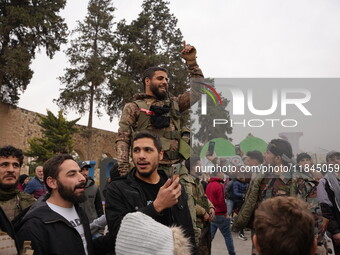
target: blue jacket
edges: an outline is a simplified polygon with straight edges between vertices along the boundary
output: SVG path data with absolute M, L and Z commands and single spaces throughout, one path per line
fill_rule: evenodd
M 33 194 L 34 198 L 38 199 L 41 196 L 46 194 L 47 190 L 44 182 L 39 180 L 37 177 L 34 177 L 33 179 L 28 182 L 24 190 L 24 192 L 28 193 L 29 194 Z
M 244 198 L 247 190 L 248 184 L 240 181 L 239 180 L 235 180 L 233 184 L 234 201 L 243 201 Z

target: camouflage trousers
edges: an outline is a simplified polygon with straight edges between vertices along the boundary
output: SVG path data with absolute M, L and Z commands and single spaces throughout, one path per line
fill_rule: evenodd
M 199 241 L 198 249 L 201 255 L 211 255 L 211 242 L 212 242 L 210 230 L 210 223 L 204 223 L 204 228 L 202 229 L 201 230 L 200 243 Z

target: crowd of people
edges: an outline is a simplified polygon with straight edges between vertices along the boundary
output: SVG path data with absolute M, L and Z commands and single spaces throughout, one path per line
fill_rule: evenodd
M 211 255 L 211 244 L 218 229 L 223 235 L 228 253 L 232 255 L 236 254 L 232 231 L 237 232 L 238 238 L 246 242 L 245 229 L 251 229 L 251 239 L 253 246 L 249 254 L 289 254 L 294 255 L 327 254 L 329 250 L 325 241 L 327 234 L 332 240 L 335 254 L 340 255 L 340 176 L 333 172 L 304 171 L 313 165 L 312 158 L 306 153 L 297 154 L 297 171 L 270 171 L 245 175 L 241 173 L 211 172 L 207 179 L 202 179 L 202 173 L 197 171 L 202 164 L 201 158 L 190 155 L 190 130 L 180 115 L 199 99 L 202 88 L 203 74 L 196 61 L 196 48 L 185 43 L 181 55 L 186 62 L 192 83 L 191 89 L 176 97 L 168 93 L 168 74 L 166 68 L 152 67 L 146 70 L 142 79 L 145 93 L 136 95 L 135 100 L 125 105 L 119 125 L 117 144 L 117 162 L 110 171 L 110 180 L 105 188 L 105 209 L 102 205 L 102 196 L 98 187 L 88 173 L 91 166 L 90 162 L 76 162 L 72 156 L 64 154 L 55 155 L 36 169 L 34 178 L 27 183 L 28 176 L 19 173 L 25 159 L 22 150 L 9 145 L 0 148 L 0 247 L 1 255 L 26 254 L 44 255 L 53 254 L 89 255 L 94 254 L 146 254 Z M 284 139 L 274 139 L 269 142 L 266 152 L 250 151 L 243 155 L 243 164 L 250 166 L 285 166 L 295 164 L 291 145 Z M 340 152 L 330 151 L 326 158 L 328 166 L 340 165 Z M 213 153 L 205 157 L 213 165 L 227 164 Z M 174 173 L 174 164 L 180 165 Z

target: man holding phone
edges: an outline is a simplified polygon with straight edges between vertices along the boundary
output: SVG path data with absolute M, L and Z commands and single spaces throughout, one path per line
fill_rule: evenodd
M 123 218 L 127 213 L 139 211 L 151 217 L 160 223 L 170 227 L 174 225 L 181 226 L 186 236 L 190 238 L 191 243 L 194 248 L 191 254 L 199 254 L 196 247 L 192 223 L 187 203 L 187 195 L 184 191 L 183 187 L 179 184 L 179 178 L 173 180 L 167 177 L 164 172 L 158 169 L 159 162 L 163 157 L 163 153 L 159 137 L 146 131 L 141 131 L 135 135 L 132 141 L 132 156 L 135 167 L 126 175 L 111 182 L 107 189 L 106 202 L 106 216 L 110 233 L 115 243 L 118 232 Z M 142 236 L 141 239 L 147 239 L 147 236 Z

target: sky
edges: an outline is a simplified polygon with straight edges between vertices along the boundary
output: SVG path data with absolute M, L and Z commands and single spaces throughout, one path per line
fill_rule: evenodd
M 249 1 L 241 0 L 235 1 L 207 0 L 171 0 L 169 6 L 171 11 L 178 19 L 178 26 L 187 42 L 197 47 L 197 60 L 206 77 L 223 78 L 340 78 L 340 1 L 334 0 L 263 0 Z M 51 61 L 42 51 L 33 62 L 31 67 L 34 71 L 34 75 L 27 89 L 21 97 L 18 107 L 45 114 L 47 108 L 56 114 L 59 108 L 51 101 L 58 98 L 61 85 L 57 77 L 64 75 L 64 69 L 68 66 L 67 59 L 63 51 L 58 52 Z M 334 127 L 333 122 L 334 117 L 339 115 L 340 106 L 334 104 L 330 112 L 320 110 L 324 119 L 323 123 L 317 131 L 318 135 L 310 131 L 308 125 L 303 127 L 305 134 L 300 140 L 300 149 L 307 151 L 314 151 L 319 147 L 329 149 L 340 149 L 340 145 L 334 143 L 337 134 L 328 131 L 326 127 Z M 76 27 L 76 20 L 83 20 L 87 11 L 88 0 L 67 0 L 66 8 L 61 12 L 71 30 Z M 117 0 L 112 3 L 117 8 L 115 12 L 115 22 L 125 18 L 128 22 L 136 18 L 141 11 L 142 0 Z M 311 108 L 324 105 L 328 99 L 328 94 L 336 102 L 340 88 L 333 85 L 311 88 L 313 101 Z M 112 123 L 104 112 L 103 117 L 94 119 L 94 127 L 117 132 L 118 126 L 118 118 L 113 119 Z M 267 141 L 276 136 L 280 130 L 273 129 L 268 132 L 259 132 L 260 137 Z M 248 130 L 239 131 L 234 129 L 232 136 L 236 142 L 240 142 Z M 71 120 L 80 117 L 71 111 L 66 117 Z M 88 116 L 86 115 L 78 123 L 86 126 Z M 63 45 L 62 50 L 66 49 L 68 45 Z

